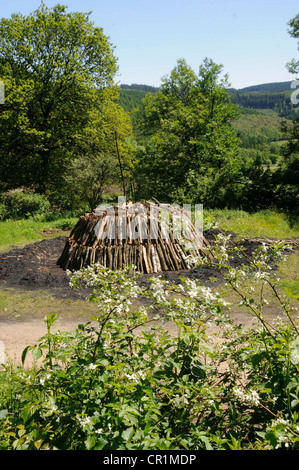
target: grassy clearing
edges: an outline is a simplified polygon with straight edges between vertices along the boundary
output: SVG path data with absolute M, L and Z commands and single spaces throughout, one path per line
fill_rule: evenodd
M 18 319 L 24 321 L 27 319 L 33 320 L 34 318 L 43 320 L 46 315 L 56 312 L 59 318 L 65 320 L 78 319 L 78 323 L 84 319 L 88 321 L 91 314 L 96 314 L 97 308 L 96 303 L 83 300 L 62 299 L 43 291 L 33 290 L 35 291 L 24 291 L 16 289 L 0 289 L 0 318 L 9 321 Z
M 204 217 L 209 216 L 213 221 L 218 223 L 219 228 L 233 232 L 237 234 L 239 238 L 248 237 L 294 238 L 295 237 L 299 237 L 299 218 L 292 224 L 285 214 L 280 213 L 268 210 L 250 214 L 244 211 L 236 210 L 208 210 L 204 212 Z
M 62 235 L 66 235 L 66 230 L 70 230 L 77 221 L 77 218 L 60 218 L 60 219 L 49 221 L 41 221 L 32 219 L 12 220 L 0 221 L 0 252 L 8 251 L 13 246 L 24 246 L 29 243 L 36 242 L 46 238 L 53 238 Z

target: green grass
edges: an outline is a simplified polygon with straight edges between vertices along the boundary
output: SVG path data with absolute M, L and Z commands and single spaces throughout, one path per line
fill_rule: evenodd
M 278 212 L 268 210 L 250 214 L 244 211 L 236 210 L 228 210 L 204 210 L 204 217 L 209 216 L 213 221 L 218 223 L 219 228 L 236 233 L 239 238 L 248 237 L 292 238 L 299 237 L 299 218 L 292 225 L 286 215 Z
M 56 312 L 60 318 L 67 320 L 77 319 L 79 324 L 80 321 L 89 321 L 91 314 L 96 314 L 98 308 L 95 302 L 88 302 L 84 300 L 64 299 L 58 298 L 52 294 L 45 291 L 40 291 L 36 290 L 32 291 L 24 291 L 17 289 L 8 289 L 2 288 L 0 291 L 0 318 L 9 321 L 17 318 L 23 321 L 27 319 L 40 319 L 42 323 L 45 316 L 51 313 Z
M 71 229 L 77 221 L 77 218 L 60 218 L 60 219 L 49 221 L 42 221 L 31 219 L 12 220 L 0 221 L 0 252 L 8 251 L 13 246 L 24 246 L 29 243 L 36 242 L 46 238 L 51 238 L 66 234 L 66 230 Z

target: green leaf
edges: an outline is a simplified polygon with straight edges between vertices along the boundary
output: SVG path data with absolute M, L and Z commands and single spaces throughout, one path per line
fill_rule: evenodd
M 200 440 L 204 442 L 206 449 L 207 450 L 213 450 L 213 447 L 211 445 L 209 440 L 207 436 L 200 436 Z
M 190 368 L 192 375 L 193 375 L 199 378 L 205 378 L 206 376 L 206 367 L 202 364 L 199 362 L 198 362 L 194 364 L 191 364 Z
M 42 356 L 43 355 L 42 350 L 41 348 L 37 346 L 38 347 L 33 348 L 32 351 L 33 358 L 36 360 L 40 359 Z
M 134 427 L 132 426 L 128 428 L 122 432 L 121 436 L 126 442 L 130 440 L 133 436 L 135 431 L 134 432 Z
M 265 438 L 269 441 L 270 445 L 275 449 L 277 445 L 278 441 L 277 437 L 274 432 L 270 432 L 272 431 L 265 433 Z
M 0 411 L 0 420 L 3 419 L 5 419 L 6 418 L 8 414 L 8 410 L 6 409 L 4 409 Z
M 57 313 L 52 313 L 47 316 L 46 316 L 44 320 L 47 325 L 48 328 L 52 328 L 50 327 L 55 326 L 55 322 L 57 318 Z
M 296 338 L 295 340 L 290 343 L 290 353 L 291 351 L 290 357 L 293 364 L 299 364 L 299 338 Z
M 89 435 L 85 441 L 86 448 L 87 450 L 91 450 L 94 449 L 95 445 L 96 445 L 97 439 L 95 436 Z
M 291 406 L 293 408 L 297 407 L 299 403 L 299 399 L 294 399 L 293 401 L 292 399 Z
M 94 450 L 102 450 L 108 443 L 108 441 L 103 437 L 101 436 L 97 438 L 96 443 L 94 446 Z
M 33 348 L 30 346 L 28 346 L 23 350 L 21 358 L 22 362 L 22 365 L 24 365 L 27 355 L 29 350 Z

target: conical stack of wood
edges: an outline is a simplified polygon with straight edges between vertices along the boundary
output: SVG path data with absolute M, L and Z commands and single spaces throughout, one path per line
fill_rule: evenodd
M 112 270 L 122 269 L 131 265 L 135 266 L 140 273 L 157 273 L 165 271 L 178 271 L 190 268 L 190 257 L 205 255 L 208 243 L 203 234 L 192 222 L 189 214 L 181 208 L 169 206 L 165 210 L 165 205 L 154 205 L 150 202 L 134 204 L 130 202 L 119 206 L 110 206 L 99 214 L 97 210 L 81 216 L 66 241 L 64 249 L 57 263 L 61 268 L 74 271 L 97 263 Z M 184 237 L 178 237 L 174 221 L 183 221 Z M 166 212 L 169 218 L 165 226 L 162 215 Z

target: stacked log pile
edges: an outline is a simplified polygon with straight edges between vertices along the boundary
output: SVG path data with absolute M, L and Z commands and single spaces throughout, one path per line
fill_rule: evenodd
M 139 204 L 126 203 L 122 206 L 110 206 L 99 214 L 96 210 L 81 216 L 66 241 L 64 249 L 57 263 L 60 267 L 73 271 L 97 263 L 112 270 L 121 269 L 130 265 L 136 266 L 137 270 L 142 273 L 157 273 L 165 271 L 176 271 L 190 268 L 189 260 L 190 256 L 199 256 L 205 253 L 208 243 L 201 231 L 197 229 L 186 212 L 181 208 L 175 212 L 172 206 L 168 206 L 168 214 L 170 223 L 163 224 L 162 211 L 165 215 L 165 204 L 162 208 L 149 202 Z M 178 238 L 174 222 L 179 219 L 184 223 L 184 237 Z

